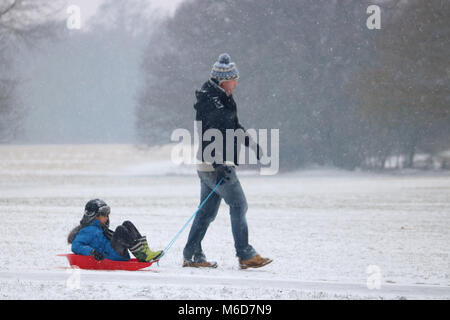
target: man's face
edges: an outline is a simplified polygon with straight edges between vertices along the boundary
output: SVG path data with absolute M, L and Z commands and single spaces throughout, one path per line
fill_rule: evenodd
M 238 83 L 238 80 L 236 79 L 232 80 L 230 80 L 221 82 L 220 85 L 225 91 L 228 96 L 232 94 L 233 94 L 234 90 Z

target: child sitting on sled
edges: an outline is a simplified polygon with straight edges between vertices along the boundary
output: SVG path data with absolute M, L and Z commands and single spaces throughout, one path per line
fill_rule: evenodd
M 130 260 L 128 250 L 141 262 L 147 262 L 158 259 L 162 255 L 162 251 L 151 251 L 149 247 L 145 236 L 142 236 L 133 224 L 129 221 L 125 221 L 113 231 L 109 229 L 109 216 L 111 209 L 103 200 L 97 199 L 92 199 L 85 206 L 85 211 L 79 226 L 75 227 L 70 233 L 68 237 L 68 242 L 71 246 L 73 253 L 80 255 L 92 256 L 97 260 L 107 259 L 117 261 L 126 261 Z

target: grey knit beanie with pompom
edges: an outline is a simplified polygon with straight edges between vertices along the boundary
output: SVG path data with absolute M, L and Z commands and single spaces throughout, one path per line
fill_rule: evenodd
M 227 53 L 222 53 L 219 57 L 217 62 L 215 62 L 212 68 L 211 73 L 211 77 L 219 81 L 219 82 L 224 81 L 238 79 L 239 77 L 239 73 L 235 63 L 231 61 L 230 55 Z

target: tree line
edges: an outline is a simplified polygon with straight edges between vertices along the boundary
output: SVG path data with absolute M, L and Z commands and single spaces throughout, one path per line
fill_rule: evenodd
M 447 18 L 450 14 L 450 2 L 443 0 L 410 0 L 406 2 L 390 1 L 381 4 L 381 30 L 369 30 L 366 25 L 368 1 L 350 0 L 333 1 L 309 0 L 232 0 L 218 1 L 196 0 L 183 3 L 172 18 L 167 19 L 149 39 L 142 61 L 142 82 L 136 108 L 137 128 L 141 141 L 149 144 L 166 143 L 175 128 L 192 128 L 194 92 L 207 79 L 212 65 L 220 53 L 228 52 L 239 68 L 241 76 L 235 95 L 241 121 L 246 128 L 280 128 L 280 162 L 282 169 L 296 168 L 313 164 L 328 165 L 349 169 L 362 168 L 373 169 L 413 167 L 416 153 L 426 153 L 438 157 L 442 151 L 450 149 L 449 78 L 450 24 Z M 440 166 L 445 168 L 446 162 L 442 161 Z
M 235 95 L 238 105 L 240 122 L 247 128 L 280 128 L 280 165 L 283 170 L 316 164 L 351 169 L 359 168 L 376 169 L 414 167 L 419 153 L 431 155 L 426 166 L 449 168 L 450 162 L 443 152 L 450 149 L 450 119 L 449 108 L 450 68 L 448 56 L 450 49 L 450 1 L 433 0 L 381 1 L 381 30 L 370 30 L 367 26 L 369 0 L 186 0 L 171 17 L 150 25 L 145 14 L 148 4 L 145 0 L 108 1 L 100 8 L 99 15 L 115 26 L 118 39 L 129 34 L 130 41 L 123 41 L 123 51 L 142 51 L 140 87 L 136 96 L 135 125 L 139 142 L 151 145 L 168 143 L 173 130 L 177 128 L 193 129 L 195 92 L 208 77 L 211 67 L 220 53 L 228 52 L 237 64 L 241 76 Z M 14 141 L 27 114 L 27 106 L 23 105 L 18 89 L 22 80 L 15 75 L 14 62 L 16 50 L 34 46 L 42 39 L 52 38 L 64 26 L 48 18 L 56 11 L 64 11 L 60 1 L 40 0 L 5 0 L 0 2 L 0 142 Z M 99 96 L 96 104 L 107 103 Z

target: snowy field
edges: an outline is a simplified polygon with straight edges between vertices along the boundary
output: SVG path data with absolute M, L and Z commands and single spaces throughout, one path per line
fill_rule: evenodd
M 235 256 L 227 206 L 223 204 L 216 220 L 212 223 L 202 244 L 207 257 L 218 262 L 219 268 L 211 270 L 182 268 L 182 251 L 189 229 L 185 231 L 159 264 L 138 272 L 114 271 L 76 271 L 69 269 L 67 261 L 57 254 L 71 251 L 66 242 L 67 233 L 81 220 L 84 204 L 91 198 L 102 197 L 111 207 L 111 228 L 115 227 L 125 219 L 133 221 L 148 239 L 153 249 L 163 249 L 199 205 L 199 182 L 193 168 L 181 168 L 170 163 L 170 147 L 140 149 L 127 145 L 15 146 L 0 146 L 0 299 L 404 299 L 450 299 L 450 174 L 441 172 L 427 173 L 413 172 L 393 175 L 329 170 L 312 170 L 268 176 L 245 172 L 239 173 L 249 204 L 248 219 L 251 244 L 263 255 L 274 259 L 273 263 L 261 269 L 240 270 Z

